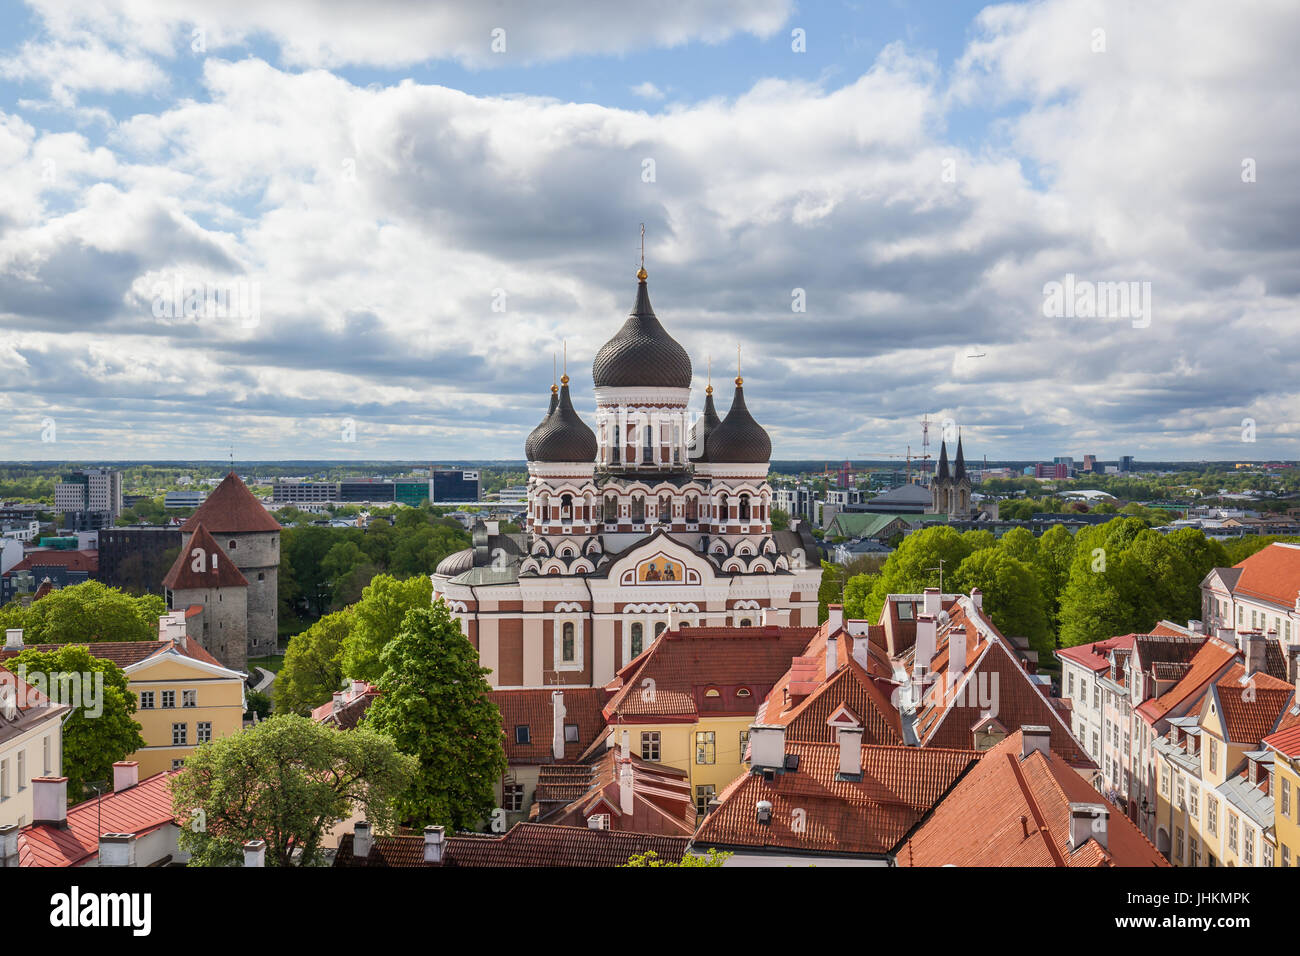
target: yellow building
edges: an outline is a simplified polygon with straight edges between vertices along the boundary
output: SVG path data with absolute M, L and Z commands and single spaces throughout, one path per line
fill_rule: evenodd
M 618 689 L 605 708 L 606 720 L 621 744 L 625 735 L 631 753 L 648 761 L 659 762 L 687 773 L 698 814 L 704 814 L 709 801 L 748 768 L 745 759 L 749 729 L 763 700 L 816 633 L 816 628 L 761 626 L 732 628 L 685 627 L 663 633 L 645 653 L 627 665 L 616 678 Z
M 1276 848 L 1275 865 L 1285 867 L 1300 866 L 1300 718 L 1300 710 L 1294 710 L 1283 722 L 1284 728 L 1265 738 L 1262 746 L 1273 755 L 1273 771 L 1274 825 Z
M 135 717 L 147 746 L 123 759 L 138 761 L 140 779 L 180 766 L 198 744 L 239 732 L 243 726 L 245 674 L 224 667 L 185 631 L 184 612 L 175 611 L 160 618 L 160 641 L 88 643 L 87 647 L 92 656 L 111 661 L 121 668 L 138 703 Z M 6 652 L 15 652 L 23 648 L 19 633 L 6 644 Z M 45 644 L 33 646 L 40 651 L 54 651 L 65 645 Z

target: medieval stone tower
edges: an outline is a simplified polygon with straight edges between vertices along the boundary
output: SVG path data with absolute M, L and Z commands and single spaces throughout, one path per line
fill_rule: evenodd
M 931 484 L 932 498 L 932 512 L 955 517 L 965 517 L 971 513 L 971 482 L 967 474 L 961 438 L 959 434 L 954 465 L 950 471 L 945 442 L 941 442 L 941 452 L 936 474 Z
M 264 656 L 276 652 L 278 630 L 278 571 L 280 560 L 280 525 L 248 489 L 235 473 L 231 471 L 182 527 L 182 531 L 192 536 L 202 526 L 247 581 L 246 652 L 247 657 Z M 187 544 L 180 557 L 185 557 L 192 549 Z
M 163 581 L 171 610 L 183 611 L 187 637 L 195 639 L 225 666 L 241 671 L 245 670 L 248 656 L 248 581 L 201 523 L 191 535 Z

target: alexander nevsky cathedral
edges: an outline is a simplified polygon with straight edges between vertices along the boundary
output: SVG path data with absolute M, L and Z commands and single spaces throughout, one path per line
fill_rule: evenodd
M 597 415 L 594 430 L 573 408 L 567 374 L 551 390 L 549 411 L 524 443 L 529 470 L 527 522 L 521 534 L 500 534 L 492 522 L 474 527 L 472 547 L 443 559 L 432 576 L 434 599 L 445 598 L 498 688 L 605 685 L 667 627 L 815 625 L 821 572 L 818 548 L 807 527 L 773 532 L 771 521 L 772 490 L 767 480 L 772 441 L 747 408 L 741 376 L 737 376 L 729 410 L 720 418 L 709 384 L 700 418 L 688 421 L 693 365 L 684 348 L 665 330 L 650 305 L 645 267 L 640 268 L 634 309 L 617 333 L 603 345 L 592 362 Z

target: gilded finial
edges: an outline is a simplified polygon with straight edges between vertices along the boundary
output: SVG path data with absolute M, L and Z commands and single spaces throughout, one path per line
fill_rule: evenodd
M 563 341 L 563 360 L 564 374 L 560 377 L 561 384 L 567 386 L 569 382 L 569 378 L 567 375 L 567 339 Z
M 713 391 L 713 388 L 711 384 L 711 356 L 706 357 L 707 367 L 707 379 L 708 383 L 706 389 L 706 395 L 711 395 Z
M 737 350 L 737 376 L 734 383 L 738 386 L 743 386 L 743 379 L 741 375 L 741 347 L 738 343 Z
M 640 223 L 641 248 L 640 259 L 640 266 L 636 274 L 639 281 L 643 282 L 647 279 L 648 275 L 645 269 L 644 243 L 645 229 L 644 223 Z

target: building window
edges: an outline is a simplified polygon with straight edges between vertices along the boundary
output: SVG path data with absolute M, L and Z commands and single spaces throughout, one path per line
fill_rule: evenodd
M 643 760 L 657 762 L 660 760 L 660 747 L 661 743 L 660 732 L 641 732 L 641 756 Z
M 1239 836 L 1238 827 L 1239 819 L 1236 813 L 1229 811 L 1228 816 L 1228 846 L 1234 853 L 1238 851 L 1239 847 Z
M 1100 710 L 1100 692 L 1098 684 L 1094 683 L 1093 688 L 1093 710 Z
M 1193 782 L 1189 784 L 1189 813 L 1194 818 L 1199 817 L 1199 787 Z
M 1212 737 L 1209 740 L 1209 771 L 1214 774 L 1217 770 L 1218 741 Z
M 1180 861 L 1184 859 L 1184 831 L 1182 827 L 1176 827 L 1175 849 L 1175 858 Z
M 1274 865 L 1274 847 L 1265 840 L 1262 846 L 1262 865 L 1271 869 Z
M 709 731 L 696 731 L 695 763 L 702 765 L 713 765 L 716 761 L 716 751 L 715 732 Z
M 1218 807 L 1218 800 L 1212 797 L 1207 797 L 1207 829 L 1212 834 L 1217 835 L 1218 831 L 1217 827 Z
M 524 786 L 521 784 L 509 784 L 504 787 L 504 809 L 510 812 L 519 812 L 523 810 L 524 796 Z
M 515 741 L 517 745 L 526 745 L 530 743 L 530 732 L 529 725 L 516 725 L 515 730 Z
M 212 726 L 211 722 L 197 722 L 197 743 L 204 743 L 212 741 Z
M 1290 845 L 1282 844 L 1282 852 L 1281 854 L 1283 867 L 1291 867 L 1292 865 Z
M 161 706 L 165 709 L 171 709 L 175 708 L 175 690 L 165 690 L 161 692 Z
M 562 626 L 562 660 L 566 663 L 573 663 L 576 659 L 575 627 L 573 622 L 565 622 Z
M 739 754 L 742 761 L 748 747 L 749 737 L 749 730 L 743 730 L 739 732 Z
M 654 624 L 654 633 L 656 638 L 663 633 L 667 626 L 666 622 L 661 621 Z
M 636 622 L 631 625 L 630 647 L 629 660 L 638 656 L 644 651 L 644 629 L 642 623 Z
M 563 732 L 564 734 L 564 741 L 567 743 L 579 743 L 579 728 L 577 724 L 565 724 Z
M 182 768 L 184 764 L 184 758 L 176 758 L 171 761 L 171 770 L 178 770 Z
M 1067 697 L 1072 699 L 1074 696 L 1074 675 L 1072 671 L 1067 677 Z
M 1254 861 L 1255 833 L 1254 829 L 1246 824 L 1243 828 L 1243 859 L 1246 864 L 1253 865 Z
M 139 703 L 140 709 L 154 709 L 155 705 L 155 692 L 151 691 L 142 691 L 139 695 Z
M 716 789 L 714 784 L 696 786 L 696 799 L 697 813 L 702 817 L 707 811 L 709 802 L 713 799 L 716 794 Z
M 47 736 L 43 738 L 43 775 L 48 776 L 52 774 L 51 757 L 51 738 Z
M 1289 817 L 1291 813 L 1291 784 L 1289 779 L 1283 777 L 1281 781 L 1281 813 Z
M 197 706 L 196 695 L 196 690 L 182 690 L 182 706 L 186 708 L 192 708 Z
M 172 723 L 172 744 L 175 746 L 188 745 L 188 725 L 184 723 Z
M 26 749 L 18 750 L 17 759 L 17 791 L 20 792 L 27 788 Z
M 1193 836 L 1189 841 L 1189 865 L 1192 867 L 1199 867 L 1199 844 L 1197 838 Z

